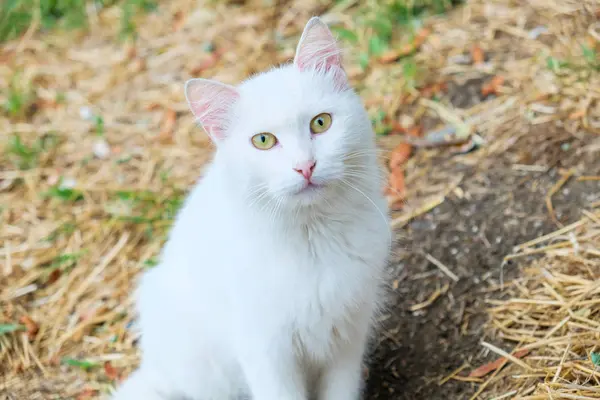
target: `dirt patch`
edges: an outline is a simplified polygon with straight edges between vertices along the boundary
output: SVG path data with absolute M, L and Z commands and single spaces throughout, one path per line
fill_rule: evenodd
M 546 208 L 545 197 L 561 176 L 559 172 L 573 167 L 592 176 L 600 171 L 600 159 L 585 150 L 595 138 L 591 136 L 580 140 L 548 125 L 533 129 L 506 152 L 485 161 L 488 167 L 474 166 L 465 169 L 455 164 L 446 166 L 450 175 L 466 174 L 459 190 L 452 193 L 442 205 L 421 218 L 415 220 L 398 232 L 399 240 L 392 266 L 392 297 L 389 314 L 384 316 L 383 329 L 372 357 L 367 390 L 369 399 L 468 399 L 475 390 L 472 384 L 451 380 L 441 386 L 437 383 L 466 362 L 468 371 L 488 360 L 479 344 L 483 337 L 482 324 L 486 319 L 485 310 L 490 286 L 500 283 L 502 258 L 516 245 L 557 229 Z M 556 218 L 564 225 L 580 218 L 578 210 L 600 197 L 600 182 L 570 180 L 553 197 Z M 461 279 L 454 283 L 425 257 L 426 253 L 441 262 Z M 428 306 L 416 311 L 410 308 L 427 301 L 433 293 L 449 284 L 449 289 Z M 509 263 L 502 267 L 505 280 L 515 276 L 520 262 Z M 548 166 L 548 171 L 532 171 L 517 163 L 529 164 L 532 159 L 537 166 Z M 440 165 L 443 170 L 450 158 Z

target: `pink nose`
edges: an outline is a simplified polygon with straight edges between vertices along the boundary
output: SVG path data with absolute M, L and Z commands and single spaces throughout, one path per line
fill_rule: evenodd
M 293 169 L 300 174 L 302 174 L 306 180 L 310 180 L 316 165 L 316 162 L 312 160 L 304 162 L 298 164 L 296 168 Z

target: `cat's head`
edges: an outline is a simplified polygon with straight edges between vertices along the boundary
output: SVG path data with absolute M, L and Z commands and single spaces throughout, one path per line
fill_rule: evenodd
M 341 53 L 327 25 L 315 16 L 307 23 L 297 48 L 293 63 L 260 74 L 235 87 L 206 79 L 192 79 L 186 83 L 186 97 L 193 113 L 217 146 L 219 160 L 228 164 L 228 168 L 248 190 L 248 197 L 279 200 L 292 205 L 313 204 L 327 201 L 330 196 L 360 185 L 361 178 L 374 180 L 373 171 L 367 169 L 374 156 L 373 135 L 369 119 L 359 98 L 350 87 L 342 66 Z

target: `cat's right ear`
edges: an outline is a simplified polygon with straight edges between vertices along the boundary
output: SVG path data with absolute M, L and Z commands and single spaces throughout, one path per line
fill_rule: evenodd
M 185 97 L 192 112 L 202 127 L 215 143 L 223 139 L 231 119 L 232 107 L 239 98 L 239 93 L 236 88 L 216 81 L 198 78 L 188 80 L 185 85 Z
M 297 47 L 294 63 L 297 68 L 302 71 L 312 69 L 326 71 L 332 73 L 333 81 L 338 89 L 344 90 L 349 88 L 348 78 L 343 68 L 342 62 L 341 51 L 332 33 L 327 24 L 318 17 L 312 17 L 308 22 L 305 27 Z

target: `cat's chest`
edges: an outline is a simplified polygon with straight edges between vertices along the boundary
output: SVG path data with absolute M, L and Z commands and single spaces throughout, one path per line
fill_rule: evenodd
M 369 312 L 373 298 L 375 282 L 368 274 L 362 275 L 356 272 L 349 274 L 342 269 L 360 268 L 360 266 L 350 263 L 332 268 L 323 267 L 323 271 L 318 276 L 306 279 L 302 285 L 297 285 L 298 290 L 290 296 L 287 312 L 282 315 L 287 324 L 291 327 L 295 349 L 299 355 L 312 359 L 326 358 L 344 343 L 349 343 L 356 335 L 356 329 L 365 314 Z
M 356 237 L 350 228 L 345 232 L 333 232 L 324 230 L 319 232 L 306 232 L 287 247 L 283 245 L 275 253 L 274 262 L 269 269 L 277 277 L 266 291 L 273 294 L 271 300 L 276 306 L 284 323 L 291 327 L 295 347 L 298 352 L 313 357 L 317 355 L 324 356 L 334 351 L 340 343 L 347 342 L 354 336 L 357 323 L 369 310 L 376 294 L 377 285 L 380 279 L 380 266 L 375 258 L 364 248 L 360 237 Z
M 255 230 L 253 235 L 249 235 L 235 254 L 237 269 L 242 274 L 232 278 L 239 286 L 236 291 L 250 293 L 239 306 L 247 310 L 250 306 L 249 314 L 262 316 L 268 323 L 290 328 L 299 347 L 311 353 L 319 353 L 338 339 L 348 338 L 358 315 L 375 302 L 387 251 L 386 232 L 375 223 L 370 224 L 368 219 L 349 218 L 349 222 L 321 221 L 309 226 L 301 226 L 283 231 Z
M 270 251 L 265 253 L 263 272 L 272 279 L 271 284 L 288 289 L 288 296 L 296 297 L 296 301 L 316 307 L 324 307 L 337 301 L 347 302 L 358 299 L 363 288 L 379 276 L 386 250 L 385 238 L 376 230 L 365 224 L 353 221 L 343 223 L 324 220 L 315 222 L 310 226 L 301 226 L 286 233 L 273 233 L 261 239 Z M 256 250 L 261 246 L 257 243 L 253 246 L 255 255 L 262 254 Z

